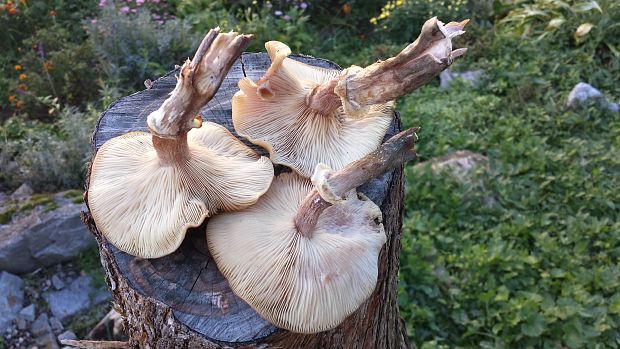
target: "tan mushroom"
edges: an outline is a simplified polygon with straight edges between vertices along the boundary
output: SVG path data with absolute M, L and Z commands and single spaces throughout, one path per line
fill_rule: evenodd
M 353 312 L 371 295 L 377 282 L 379 254 L 386 240 L 380 208 L 362 194 L 356 193 L 355 188 L 390 168 L 414 157 L 413 144 L 414 130 L 409 130 L 394 137 L 376 151 L 336 172 L 327 169 L 321 164 L 314 179 L 323 190 L 314 189 L 311 182 L 293 173 L 283 174 L 274 179 L 270 190 L 253 205 L 243 211 L 224 213 L 211 218 L 207 227 L 207 243 L 219 269 L 227 279 L 232 290 L 265 318 L 277 326 L 296 332 L 313 333 L 334 328 Z M 329 193 L 328 201 L 321 197 L 321 193 Z
M 326 96 L 334 98 L 312 99 L 313 92 L 322 84 L 329 83 L 339 76 L 341 71 L 330 69 L 315 67 L 287 58 L 291 51 L 287 46 L 279 42 L 270 41 L 265 45 L 273 63 L 265 76 L 255 83 L 247 77 L 239 82 L 240 91 L 234 95 L 232 104 L 233 122 L 236 132 L 268 150 L 273 163 L 286 165 L 305 177 L 310 177 L 317 163 L 325 163 L 337 170 L 345 165 L 364 156 L 379 146 L 392 120 L 393 111 L 391 102 L 372 106 L 362 119 L 350 118 L 340 107 L 340 100 L 336 95 Z
M 222 126 L 209 122 L 204 123 L 194 116 L 214 95 L 231 66 L 248 44 L 250 37 L 234 33 L 220 34 L 217 28 L 208 33 L 193 59 L 183 65 L 175 90 L 158 110 L 149 115 L 148 123 L 152 133 L 132 132 L 109 140 L 98 150 L 92 165 L 87 199 L 90 211 L 98 228 L 109 241 L 122 251 L 145 258 L 155 258 L 171 253 L 180 245 L 188 228 L 200 225 L 204 218 L 221 211 L 236 210 L 253 204 L 268 188 L 273 177 L 273 167 L 268 158 L 260 156 L 238 140 Z
M 381 142 L 392 119 L 393 100 L 414 90 L 423 85 L 452 63 L 453 59 L 464 54 L 465 49 L 452 50 L 451 38 L 463 33 L 463 29 L 467 22 L 444 24 L 434 18 L 425 23 L 419 38 L 394 57 L 363 68 L 353 66 L 343 71 L 314 67 L 288 58 L 291 52 L 285 44 L 273 41 L 265 44 L 272 63 L 266 74 L 255 83 L 247 77 L 239 82 L 240 91 L 233 97 L 232 109 L 235 131 L 251 141 L 267 149 L 274 163 L 286 165 L 303 176 L 310 177 L 317 163 L 324 163 L 337 170 L 373 151 Z

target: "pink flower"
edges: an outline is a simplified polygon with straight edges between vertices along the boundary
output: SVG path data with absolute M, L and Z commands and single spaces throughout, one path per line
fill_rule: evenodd
M 91 18 L 90 23 L 94 25 L 97 23 L 97 19 L 95 18 L 96 19 L 92 19 Z
M 141 6 L 144 2 L 144 0 L 136 0 L 136 4 L 137 6 Z
M 102 8 L 106 7 L 107 5 L 107 0 L 100 0 L 99 3 L 99 7 Z
M 130 10 L 128 6 L 124 6 L 120 8 L 120 12 L 125 14 L 129 12 Z

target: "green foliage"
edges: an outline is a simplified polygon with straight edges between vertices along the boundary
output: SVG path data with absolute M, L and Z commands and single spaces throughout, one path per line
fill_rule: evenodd
M 614 155 L 620 146 L 620 123 L 616 115 L 593 105 L 568 111 L 561 102 L 575 82 L 588 72 L 593 77 L 618 73 L 599 65 L 581 67 L 576 64 L 549 69 L 558 62 L 548 62 L 549 51 L 556 43 L 515 42 L 512 36 L 493 36 L 484 61 L 487 76 L 480 89 L 473 89 L 463 83 L 446 92 L 430 86 L 402 100 L 399 108 L 408 126 L 421 126 L 419 152 L 425 160 L 460 148 L 484 153 L 490 158 L 490 171 L 475 174 L 477 187 L 456 182 L 449 176 L 436 176 L 429 167 L 407 169 L 408 184 L 401 265 L 400 305 L 412 339 L 422 347 L 501 348 L 618 347 L 620 319 L 617 308 L 620 279 L 617 263 L 620 257 L 620 175 L 620 160 Z M 570 52 L 560 52 L 561 57 L 570 57 Z M 568 69 L 573 76 L 563 76 Z
M 418 35 L 425 21 L 432 17 L 436 16 L 443 22 L 458 21 L 469 19 L 476 22 L 480 25 L 490 26 L 490 22 L 493 18 L 494 14 L 493 9 L 493 2 L 488 0 L 479 1 L 465 0 L 393 0 L 387 2 L 376 17 L 371 18 L 370 22 L 376 25 L 376 29 L 382 37 L 400 44 L 412 42 Z
M 188 20 L 194 30 L 203 33 L 219 25 L 224 31 L 233 30 L 245 33 L 252 33 L 255 37 L 246 51 L 253 52 L 265 52 L 264 43 L 273 40 L 285 42 L 293 51 L 300 52 L 312 45 L 315 37 L 310 35 L 311 29 L 305 24 L 308 20 L 304 10 L 295 4 L 282 4 L 286 6 L 275 7 L 269 2 L 261 3 L 246 1 L 235 2 L 200 0 L 192 0 L 188 1 L 180 1 L 176 7 L 176 11 L 178 15 Z
M 86 34 L 82 28 L 81 21 L 86 17 L 92 16 L 96 11 L 96 2 L 80 2 L 59 0 L 49 1 L 4 1 L 0 2 L 0 43 L 0 59 L 0 121 L 17 111 L 38 118 L 47 117 L 44 108 L 36 102 L 36 98 L 50 95 L 58 98 L 64 103 L 83 105 L 85 99 L 94 98 L 90 91 L 96 91 L 84 80 L 86 76 L 92 76 L 92 67 L 86 64 L 94 59 L 88 45 L 83 44 Z
M 108 83 L 113 82 L 122 89 L 132 91 L 143 88 L 143 83 L 146 79 L 158 77 L 173 69 L 175 64 L 182 64 L 184 58 L 191 57 L 193 51 L 198 44 L 200 37 L 193 32 L 187 22 L 175 19 L 169 20 L 162 24 L 152 19 L 151 13 L 146 9 L 142 9 L 135 14 L 129 13 L 123 13 L 113 6 L 107 6 L 101 12 L 95 21 L 88 24 L 89 40 L 96 53 Z
M 59 188 L 74 188 L 82 185 L 86 162 L 90 157 L 90 135 L 94 126 L 98 113 L 92 108 L 85 112 L 81 112 L 73 107 L 67 107 L 60 110 L 57 124 L 51 126 L 38 121 L 32 121 L 24 122 L 16 118 L 9 119 L 0 129 L 0 164 L 3 169 L 0 180 L 10 187 L 15 187 L 24 181 L 31 184 L 35 190 L 44 191 L 50 191 Z

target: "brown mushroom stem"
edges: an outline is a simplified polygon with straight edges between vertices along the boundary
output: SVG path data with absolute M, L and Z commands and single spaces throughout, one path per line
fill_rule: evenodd
M 365 107 L 394 100 L 411 92 L 426 84 L 442 71 L 452 64 L 453 60 L 465 54 L 466 48 L 452 50 L 452 38 L 464 33 L 463 29 L 469 20 L 444 24 L 435 17 L 425 22 L 418 38 L 394 57 L 373 64 L 363 69 L 355 67 L 346 70 L 338 77 L 320 86 L 313 91 L 315 101 L 331 100 L 328 95 L 337 95 L 340 100 L 338 106 L 343 104 L 346 112 L 353 117 L 363 111 Z M 325 103 L 323 111 L 333 111 L 333 103 Z
M 209 31 L 203 39 L 192 60 L 187 60 L 181 68 L 177 83 L 169 98 L 165 100 L 161 107 L 148 116 L 147 123 L 151 133 L 161 138 L 174 138 L 186 133 L 193 128 L 201 127 L 202 119 L 197 115 L 202 107 L 208 103 L 215 94 L 232 65 L 239 57 L 252 39 L 251 35 L 239 35 L 233 32 L 221 34 L 219 27 Z
M 347 75 L 339 81 L 335 91 L 345 102 L 355 109 L 392 100 L 409 93 L 422 86 L 428 82 L 452 63 L 454 59 L 463 55 L 467 49 L 463 48 L 452 51 L 451 39 L 464 33 L 463 29 L 469 20 L 444 24 L 433 17 L 425 22 L 419 36 L 416 41 L 409 45 L 396 56 L 373 64 L 355 73 Z
M 156 151 L 162 165 L 170 165 L 182 162 L 189 157 L 189 146 L 187 142 L 187 133 L 183 133 L 176 138 L 162 138 L 152 134 L 152 140 L 153 146 Z
M 338 81 L 337 79 L 333 79 L 325 83 L 317 86 L 313 89 L 311 91 L 306 98 L 306 103 L 309 108 L 319 112 L 328 113 L 332 113 L 341 106 L 341 102 L 340 97 L 335 94 L 334 90 L 337 85 Z
M 359 160 L 353 162 L 341 169 L 330 174 L 328 178 L 322 183 L 327 187 L 332 197 L 344 198 L 347 193 L 370 180 L 393 168 L 417 157 L 414 147 L 417 128 L 411 128 L 392 137 L 375 151 Z M 320 214 L 332 204 L 324 199 L 316 188 L 306 196 L 300 205 L 294 223 L 297 230 L 304 237 L 311 238 Z

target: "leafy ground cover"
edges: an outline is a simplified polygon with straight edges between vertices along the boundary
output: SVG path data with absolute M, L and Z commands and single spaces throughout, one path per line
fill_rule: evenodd
M 262 51 L 265 40 L 284 40 L 295 51 L 331 59 L 342 66 L 367 64 L 392 54 L 414 39 L 424 20 L 436 14 L 444 21 L 472 18 L 467 33 L 456 45 L 470 47 L 467 56 L 456 64 L 454 69 L 484 69 L 484 76 L 476 88 L 459 81 L 443 91 L 436 82 L 397 102 L 406 126 L 422 126 L 418 148 L 422 161 L 464 148 L 488 156 L 488 170 L 480 169 L 467 184 L 433 174 L 430 167 L 407 165 L 407 191 L 399 292 L 401 309 L 412 341 L 420 348 L 620 348 L 620 219 L 620 157 L 620 117 L 593 103 L 571 110 L 564 103 L 571 88 L 581 80 L 593 84 L 615 103 L 620 96 L 620 2 L 583 0 L 471 1 L 466 0 L 312 1 L 103 0 L 96 2 L 2 0 L 0 8 L 0 36 L 0 167 L 0 190 L 10 191 L 26 180 L 40 192 L 79 187 L 89 153 L 88 140 L 98 113 L 119 97 L 143 88 L 141 82 L 170 70 L 194 49 L 193 45 L 206 29 L 217 26 L 256 34 L 249 51 Z

